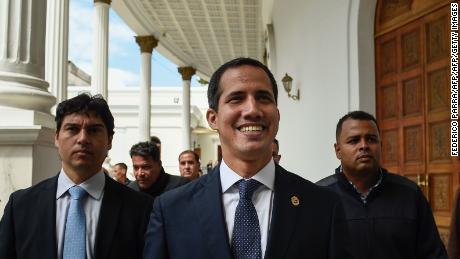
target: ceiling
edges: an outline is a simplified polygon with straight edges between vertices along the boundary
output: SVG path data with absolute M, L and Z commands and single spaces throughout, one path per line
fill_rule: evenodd
M 263 30 L 261 12 L 261 0 L 113 0 L 112 7 L 136 34 L 141 36 L 154 35 L 159 41 L 159 46 L 155 49 L 179 66 L 193 66 L 197 71 L 198 76 L 208 79 L 215 70 L 226 61 L 236 57 L 250 57 L 262 60 L 264 48 Z

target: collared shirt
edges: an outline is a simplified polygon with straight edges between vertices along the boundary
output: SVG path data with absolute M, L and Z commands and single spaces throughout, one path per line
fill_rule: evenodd
M 272 159 L 267 165 L 254 175 L 251 179 L 256 180 L 262 184 L 253 192 L 252 201 L 257 212 L 259 222 L 261 237 L 261 245 L 262 255 L 265 254 L 267 243 L 270 224 L 272 215 L 274 191 L 275 173 L 275 165 Z M 235 183 L 244 178 L 240 176 L 226 165 L 223 159 L 220 165 L 220 175 L 222 190 L 222 199 L 226 222 L 230 244 L 231 244 L 234 225 L 235 212 L 239 201 L 239 191 Z
M 367 204 L 367 199 L 369 195 L 372 191 L 373 190 L 380 185 L 383 179 L 383 173 L 381 169 L 382 168 L 379 168 L 380 174 L 379 173 L 379 178 L 375 184 L 369 188 L 369 190 L 365 193 L 361 193 L 358 189 L 352 182 L 348 180 L 348 181 L 350 184 L 360 196 L 361 200 L 364 203 L 362 204 Z M 343 173 L 343 169 L 341 165 L 340 168 L 340 173 Z
M 87 259 L 94 259 L 94 247 L 97 227 L 102 200 L 104 194 L 105 178 L 104 173 L 101 171 L 79 185 L 81 187 L 86 190 L 88 194 L 83 202 L 83 206 L 86 218 L 86 247 Z M 68 189 L 76 185 L 66 174 L 62 168 L 58 178 L 56 197 L 56 231 L 58 254 L 58 258 L 62 258 L 64 241 L 66 220 L 71 198 Z

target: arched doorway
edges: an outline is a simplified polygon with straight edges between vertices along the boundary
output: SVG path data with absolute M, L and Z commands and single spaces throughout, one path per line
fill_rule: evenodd
M 458 157 L 450 157 L 450 1 L 444 0 L 378 0 L 375 18 L 376 95 L 376 112 L 382 135 L 382 165 L 391 171 L 408 177 L 421 187 L 430 203 L 443 241 L 447 241 L 453 197 L 459 184 L 460 162 Z

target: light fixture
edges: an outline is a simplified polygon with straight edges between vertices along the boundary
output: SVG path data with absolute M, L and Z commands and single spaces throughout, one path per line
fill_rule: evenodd
M 297 94 L 293 95 L 290 94 L 292 88 L 292 84 L 293 78 L 286 73 L 284 77 L 282 79 L 282 83 L 286 92 L 287 92 L 289 98 L 291 98 L 294 100 L 299 100 L 300 96 L 299 93 L 299 89 L 297 89 Z

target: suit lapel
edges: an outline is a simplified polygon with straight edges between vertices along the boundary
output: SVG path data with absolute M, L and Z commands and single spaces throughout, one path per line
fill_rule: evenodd
M 108 253 L 117 227 L 120 209 L 122 204 L 123 198 L 119 193 L 114 183 L 105 175 L 105 181 L 104 194 L 101 206 L 96 235 L 95 250 L 95 258 L 107 258 Z
M 201 183 L 203 185 L 196 193 L 193 198 L 195 211 L 203 231 L 207 235 L 206 242 L 208 246 L 208 250 L 210 254 L 210 258 L 228 259 L 232 258 L 229 245 L 227 230 L 223 213 L 224 214 L 221 197 L 222 195 L 220 179 L 219 167 L 217 167 L 206 180 Z
M 45 183 L 39 195 L 37 204 L 33 205 L 37 208 L 38 215 L 29 215 L 40 221 L 39 223 L 39 235 L 40 243 L 39 255 L 37 255 L 37 258 L 48 258 L 53 259 L 57 258 L 57 249 L 56 226 L 56 197 L 57 181 L 58 177 L 54 177 Z
M 300 198 L 295 189 L 295 183 L 291 183 L 290 179 L 286 175 L 285 171 L 280 166 L 276 166 L 275 185 L 275 192 L 274 197 L 272 217 L 269 236 L 265 256 L 266 259 L 273 258 L 283 258 L 290 243 L 292 235 L 295 229 L 299 211 L 297 207 L 293 205 L 293 201 L 292 200 L 294 196 Z M 299 204 L 300 207 L 303 204 Z

